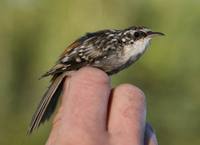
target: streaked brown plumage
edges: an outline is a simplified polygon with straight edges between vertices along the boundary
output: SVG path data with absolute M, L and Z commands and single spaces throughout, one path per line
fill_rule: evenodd
M 40 124 L 49 119 L 54 111 L 62 89 L 64 78 L 68 75 L 70 71 L 74 71 L 79 69 L 85 66 L 91 66 L 96 67 L 104 71 L 109 75 L 116 73 L 130 65 L 140 58 L 140 57 L 145 51 L 153 35 L 163 35 L 163 33 L 157 32 L 153 32 L 149 29 L 145 27 L 132 27 L 122 30 L 103 30 L 92 33 L 88 33 L 71 44 L 67 48 L 60 56 L 55 66 L 54 66 L 41 77 L 52 76 L 51 83 L 40 102 L 36 111 L 33 117 L 28 130 L 29 135 L 34 129 L 38 128 Z

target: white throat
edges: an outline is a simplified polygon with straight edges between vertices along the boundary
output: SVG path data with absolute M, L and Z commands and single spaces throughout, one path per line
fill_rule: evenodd
M 135 41 L 137 42 L 133 42 L 135 43 L 130 45 L 125 46 L 124 51 L 124 55 L 125 55 L 124 59 L 127 60 L 129 60 L 131 58 L 133 60 L 135 60 L 137 57 L 139 55 L 143 53 L 144 53 L 144 52 L 148 46 L 151 39 L 152 38 L 144 38 L 146 39 L 142 39 Z

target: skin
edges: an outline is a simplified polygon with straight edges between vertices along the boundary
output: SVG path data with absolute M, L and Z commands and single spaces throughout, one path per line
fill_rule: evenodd
M 157 145 L 156 137 L 150 125 L 146 123 L 146 105 L 144 93 L 141 90 L 134 86 L 129 84 L 124 84 L 120 85 L 113 89 L 111 88 L 110 79 L 107 74 L 102 71 L 98 69 L 89 67 L 85 67 L 76 72 L 72 73 L 70 77 L 65 80 L 64 89 L 61 101 L 60 107 L 54 119 L 52 129 L 48 139 L 46 145 L 112 145 Z

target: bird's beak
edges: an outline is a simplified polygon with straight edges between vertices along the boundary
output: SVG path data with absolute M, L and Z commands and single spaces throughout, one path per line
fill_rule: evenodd
M 148 37 L 160 36 L 164 36 L 166 34 L 159 32 L 148 31 L 147 34 Z

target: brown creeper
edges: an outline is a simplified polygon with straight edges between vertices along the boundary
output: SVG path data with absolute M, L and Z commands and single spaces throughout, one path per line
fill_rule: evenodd
M 85 66 L 91 66 L 96 67 L 104 71 L 109 75 L 116 73 L 127 67 L 133 63 L 140 58 L 140 57 L 145 51 L 149 43 L 153 36 L 158 35 L 165 35 L 159 32 L 154 32 L 149 29 L 145 27 L 132 27 L 122 30 L 103 30 L 92 33 L 88 33 L 78 39 L 70 45 L 67 48 L 61 55 L 55 66 L 54 66 L 41 77 L 52 76 L 51 84 L 45 93 L 32 119 L 31 123 L 29 127 L 28 133 L 30 133 L 46 120 L 50 118 L 51 115 L 55 109 L 58 99 L 62 90 L 63 79 L 67 76 L 68 72 L 77 70 Z

